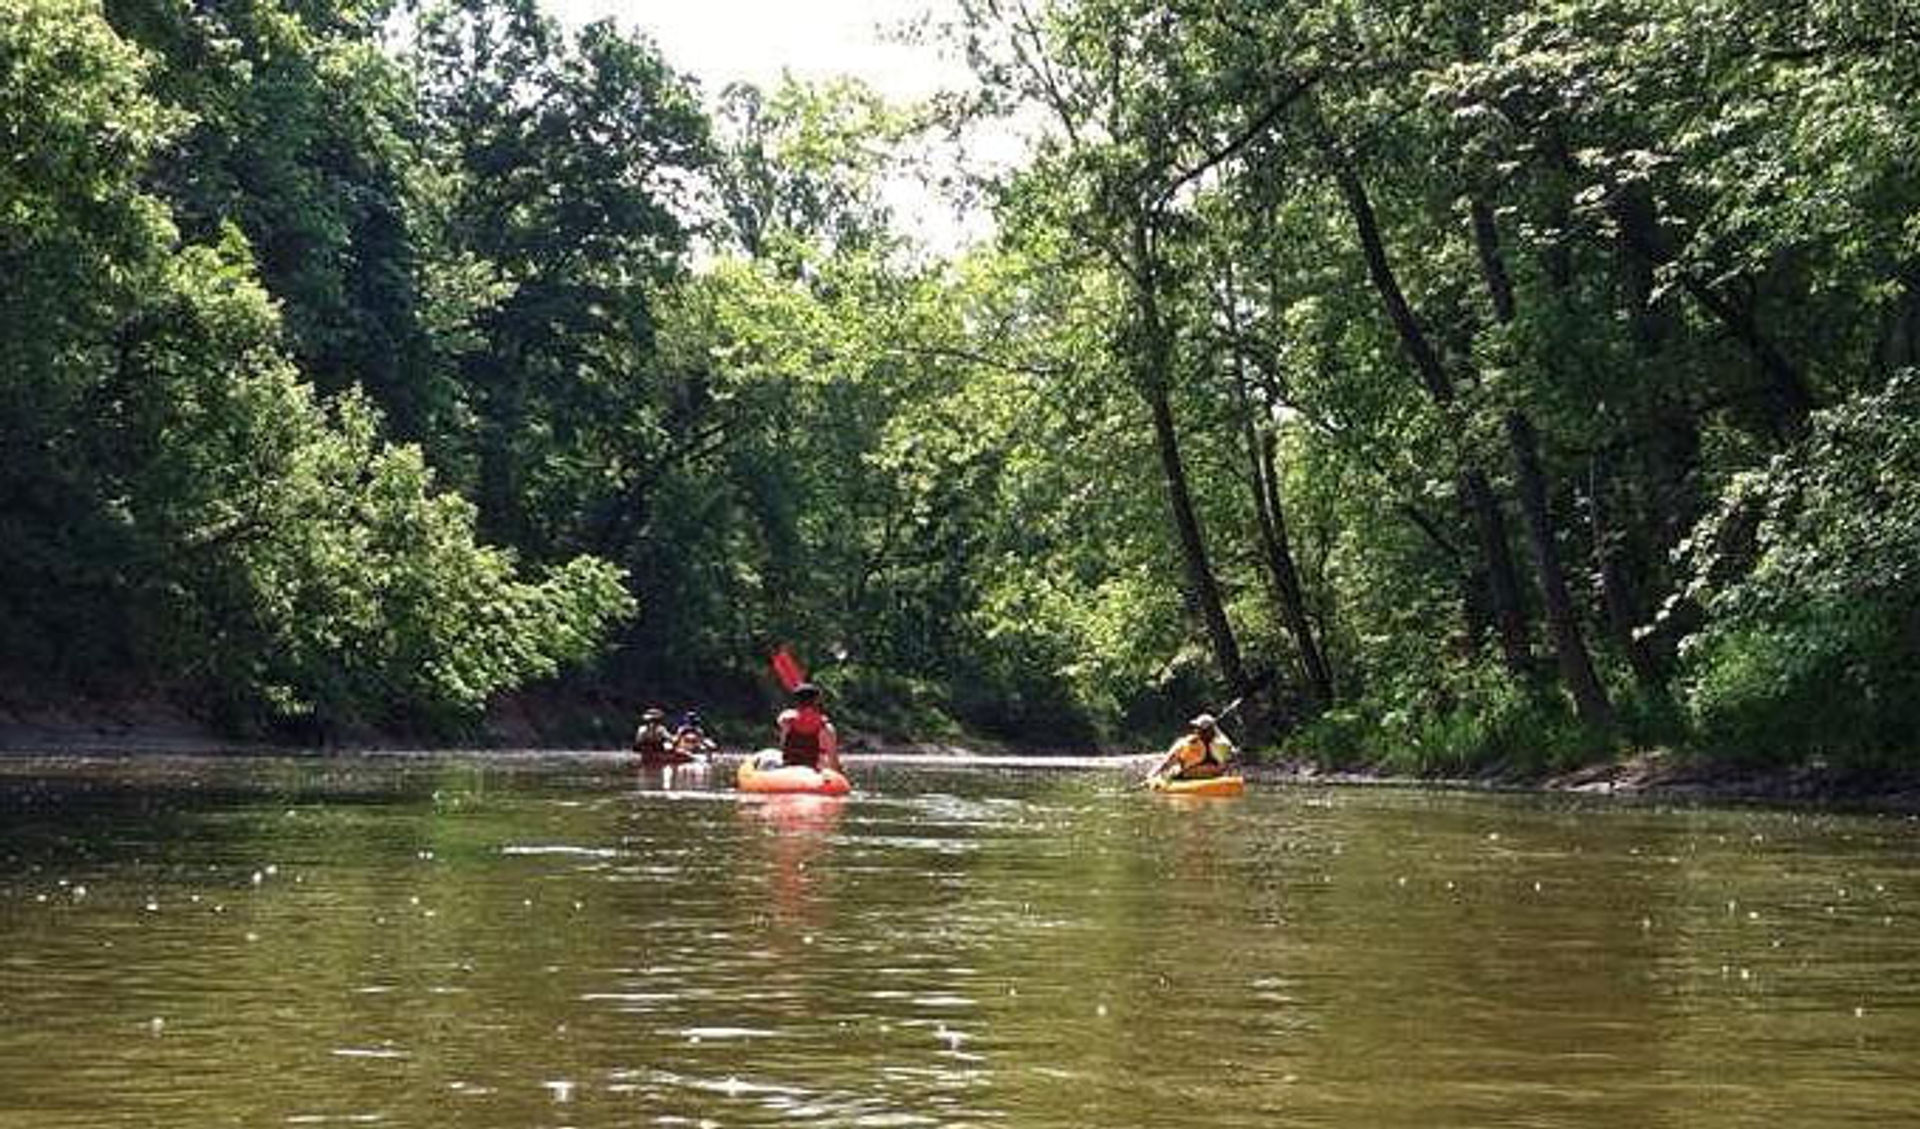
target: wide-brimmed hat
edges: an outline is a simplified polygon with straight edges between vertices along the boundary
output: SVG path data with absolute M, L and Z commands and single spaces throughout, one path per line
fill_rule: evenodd
M 649 721 L 659 721 L 664 720 L 665 714 L 663 710 L 658 708 L 647 708 L 642 715 L 642 720 Z
M 1217 724 L 1216 718 L 1208 713 L 1202 713 L 1190 720 L 1189 724 L 1191 728 L 1203 730 L 1216 728 Z

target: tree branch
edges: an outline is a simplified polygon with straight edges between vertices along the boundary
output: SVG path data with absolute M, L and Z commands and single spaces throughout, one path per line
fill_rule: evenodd
M 1170 181 L 1152 196 L 1149 207 L 1158 208 L 1180 189 L 1209 170 L 1225 162 L 1262 136 L 1274 122 L 1327 73 L 1325 68 L 1319 68 L 1296 80 L 1291 87 L 1274 99 L 1245 129 Z

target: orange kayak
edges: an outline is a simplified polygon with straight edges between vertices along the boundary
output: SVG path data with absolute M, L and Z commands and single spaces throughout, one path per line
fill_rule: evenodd
M 1150 790 L 1170 795 L 1208 797 L 1242 795 L 1245 790 L 1245 779 L 1238 775 L 1226 775 L 1215 777 L 1185 780 L 1156 777 L 1149 781 Z
M 768 794 L 796 793 L 820 795 L 846 795 L 851 789 L 850 781 L 841 773 L 830 769 L 821 770 L 803 766 L 784 766 L 778 764 L 778 753 L 774 752 L 769 764 L 764 752 L 741 763 L 736 780 L 736 788 L 742 792 Z

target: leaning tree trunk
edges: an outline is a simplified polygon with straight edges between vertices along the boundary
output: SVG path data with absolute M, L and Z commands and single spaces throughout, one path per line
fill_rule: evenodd
M 1613 710 L 1594 669 L 1565 577 L 1548 504 L 1548 492 L 1533 425 L 1518 409 L 1507 412 L 1505 423 L 1519 474 L 1521 504 L 1534 553 L 1539 583 L 1562 679 L 1572 696 L 1580 718 L 1593 726 L 1611 727 Z M 1501 253 L 1493 210 L 1484 200 L 1475 197 L 1470 204 L 1475 246 L 1498 322 L 1510 325 L 1517 312 L 1512 284 Z
M 1157 291 L 1158 285 L 1144 220 L 1136 223 L 1133 241 L 1134 293 L 1141 337 L 1135 344 L 1136 386 L 1148 403 L 1170 508 L 1188 580 L 1188 594 L 1203 619 L 1222 678 L 1236 695 L 1245 695 L 1250 688 L 1233 630 L 1226 614 L 1195 511 L 1180 449 L 1170 398 L 1173 355 L 1170 331 L 1162 319 Z
M 1297 643 L 1313 706 L 1322 709 L 1333 704 L 1335 693 L 1332 671 L 1315 633 L 1294 559 L 1284 511 L 1278 491 L 1276 441 L 1270 431 L 1260 434 L 1256 457 L 1261 465 L 1255 486 L 1264 500 L 1258 511 L 1262 538 L 1269 569 L 1278 592 L 1285 620 Z
M 1278 482 L 1276 441 L 1269 419 L 1257 419 L 1255 413 L 1270 414 L 1271 405 L 1258 403 L 1247 380 L 1245 357 L 1238 342 L 1237 298 L 1230 265 L 1226 275 L 1225 311 L 1230 333 L 1235 339 L 1234 356 L 1235 383 L 1240 404 L 1248 462 L 1248 475 L 1268 575 L 1283 622 L 1295 639 L 1308 695 L 1315 712 L 1329 706 L 1335 697 L 1331 670 L 1319 645 L 1308 611 L 1293 554 Z
M 1366 187 L 1331 137 L 1322 130 L 1318 142 L 1328 160 L 1360 240 L 1371 280 L 1400 340 L 1430 398 L 1444 410 L 1454 404 L 1454 388 L 1438 354 L 1413 311 L 1393 270 Z M 1483 472 L 1470 466 L 1459 475 L 1464 502 L 1473 516 L 1487 569 L 1488 593 L 1507 668 L 1518 675 L 1530 671 L 1528 630 L 1515 567 L 1498 502 Z M 1469 592 L 1466 606 L 1471 610 L 1473 598 Z
M 1775 432 L 1788 437 L 1804 434 L 1810 414 L 1819 405 L 1804 375 L 1761 329 L 1754 301 L 1737 297 L 1684 269 L 1679 272 L 1680 287 L 1746 348 L 1766 378 L 1767 397 Z M 1623 242 L 1655 267 L 1671 267 L 1678 257 L 1652 199 L 1639 188 L 1621 187 L 1610 193 L 1609 207 Z
M 1187 573 L 1189 593 L 1203 619 L 1222 678 L 1237 693 L 1243 693 L 1250 687 L 1209 560 L 1190 494 L 1167 389 L 1161 386 L 1145 389 L 1153 421 L 1156 446 L 1161 463 L 1172 517 Z

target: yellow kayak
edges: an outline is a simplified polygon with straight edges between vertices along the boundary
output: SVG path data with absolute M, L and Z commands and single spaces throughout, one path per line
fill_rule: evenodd
M 1170 795 L 1206 797 L 1242 795 L 1245 790 L 1245 779 L 1238 775 L 1226 775 L 1216 777 L 1193 779 L 1168 779 L 1154 776 L 1147 784 L 1150 790 Z

